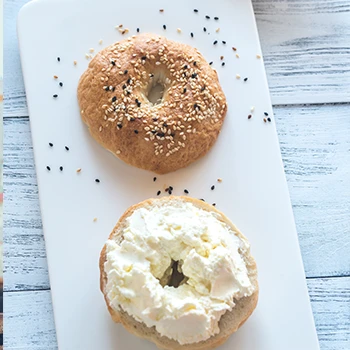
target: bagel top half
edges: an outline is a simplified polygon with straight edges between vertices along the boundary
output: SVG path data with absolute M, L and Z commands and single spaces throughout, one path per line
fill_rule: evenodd
M 215 142 L 222 126 L 227 109 L 226 99 L 219 83 L 216 71 L 209 65 L 198 50 L 188 45 L 169 40 L 162 36 L 150 34 L 141 34 L 113 44 L 104 49 L 93 58 L 80 80 L 78 87 L 78 98 L 82 120 L 87 124 L 91 134 L 102 146 L 127 163 L 136 167 L 162 174 L 171 172 L 184 167 L 205 155 Z M 163 91 L 161 98 L 153 103 L 149 100 L 151 92 L 156 85 Z

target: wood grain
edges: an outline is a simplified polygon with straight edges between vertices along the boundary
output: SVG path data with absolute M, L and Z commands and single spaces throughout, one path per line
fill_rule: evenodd
M 316 0 L 302 1 L 267 1 L 253 0 L 262 48 L 273 104 L 321 103 L 350 102 L 350 35 L 349 16 L 350 0 L 344 1 L 320 1 Z M 6 32 L 4 39 L 4 62 L 6 69 L 4 73 L 6 84 L 4 112 L 6 117 L 15 116 L 28 116 L 26 101 L 18 50 L 15 19 L 19 10 L 28 0 L 5 0 L 4 25 Z
M 11 292 L 5 293 L 5 314 L 9 316 L 5 325 L 5 348 L 17 350 L 50 350 L 57 349 L 54 323 L 52 315 L 51 299 L 49 290 L 43 291 Z M 341 278 L 319 279 L 308 279 L 308 285 L 311 302 L 320 343 L 321 350 L 345 350 L 349 349 L 350 343 L 350 321 L 348 316 L 350 312 L 350 277 L 345 277 Z
M 279 107 L 274 109 L 284 164 L 290 191 L 304 264 L 307 276 L 341 276 L 350 274 L 350 257 L 348 253 L 350 245 L 350 124 L 349 105 L 339 105 L 335 106 Z M 6 236 L 5 268 L 6 290 L 17 290 L 49 288 L 45 248 L 41 225 L 36 179 L 28 118 L 6 118 L 4 124 L 5 135 L 4 146 L 4 181 L 6 192 L 5 228 Z

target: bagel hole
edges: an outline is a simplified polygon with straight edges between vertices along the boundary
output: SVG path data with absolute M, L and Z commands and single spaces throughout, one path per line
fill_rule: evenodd
M 157 105 L 161 103 L 163 98 L 165 87 L 159 82 L 158 82 L 154 85 L 152 85 L 148 93 L 147 97 L 149 101 L 150 102 L 154 105 Z
M 168 286 L 172 287 L 177 288 L 181 285 L 187 282 L 188 278 L 180 271 L 179 265 L 179 261 L 174 261 L 173 259 L 170 266 L 171 270 L 171 274 L 166 278 L 162 278 L 161 277 L 160 282 L 163 287 Z M 168 270 L 164 273 L 167 274 Z

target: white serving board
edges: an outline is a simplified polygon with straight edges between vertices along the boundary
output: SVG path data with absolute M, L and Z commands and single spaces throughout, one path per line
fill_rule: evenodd
M 319 348 L 308 296 L 295 226 L 277 138 L 263 62 L 255 56 L 261 51 L 251 2 L 247 0 L 192 1 L 186 0 L 169 1 L 63 0 L 38 0 L 30 3 L 21 10 L 18 23 L 18 31 L 23 71 L 28 101 L 38 181 L 43 225 L 46 243 L 58 343 L 61 350 L 81 349 L 92 350 L 156 349 L 153 344 L 133 336 L 111 320 L 99 288 L 99 253 L 115 223 L 128 206 L 153 196 L 166 185 L 173 185 L 175 194 L 182 194 L 186 187 L 194 197 L 203 198 L 225 212 L 250 240 L 259 271 L 260 295 L 257 309 L 245 325 L 223 345 L 221 349 L 264 350 L 314 350 Z M 197 47 L 209 61 L 213 61 L 228 101 L 229 109 L 222 132 L 215 146 L 204 158 L 187 168 L 168 175 L 160 176 L 153 182 L 154 174 L 131 167 L 116 159 L 93 140 L 80 118 L 76 94 L 78 79 L 89 63 L 85 56 L 91 47 L 96 51 L 124 37 L 114 27 L 120 23 L 130 30 L 129 36 L 135 34 L 138 26 L 142 32 L 154 32 Z M 269 113 L 273 123 L 263 123 L 264 111 Z M 251 120 L 247 119 L 251 106 L 256 106 Z M 220 55 L 225 55 L 225 67 L 221 66 Z M 231 47 L 236 46 L 239 59 Z M 223 183 L 217 183 L 216 178 L 223 178 Z M 214 47 L 213 40 L 219 40 L 219 44 Z M 200 9 L 198 15 L 193 12 L 194 8 Z M 76 168 L 82 168 L 81 174 L 76 173 Z M 214 183 L 217 189 L 209 190 Z M 64 83 L 63 87 L 58 86 L 59 81 Z M 210 20 L 204 18 L 208 13 Z

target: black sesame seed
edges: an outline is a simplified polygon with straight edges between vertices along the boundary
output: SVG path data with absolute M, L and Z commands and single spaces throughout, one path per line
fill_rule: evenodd
M 124 72 L 125 76 L 128 72 L 128 70 L 125 70 Z
M 188 65 L 184 65 L 184 67 L 182 68 L 187 69 L 188 67 Z
M 163 29 L 166 30 L 166 25 L 163 25 Z
M 220 65 L 225 66 L 225 62 L 221 62 L 223 63 Z
M 210 65 L 214 64 L 213 63 L 212 60 L 209 64 Z
M 212 185 L 211 188 L 211 190 L 214 190 L 215 189 L 215 185 Z
M 60 62 L 60 57 L 57 57 L 57 61 Z
M 118 123 L 117 126 L 120 130 L 123 126 L 121 123 Z
M 271 122 L 271 118 L 269 116 L 267 119 L 268 122 Z
M 137 134 L 139 133 L 138 130 L 134 130 L 134 133 Z
M 263 115 L 268 116 L 268 113 L 266 112 L 263 113 L 265 114 Z
M 191 32 L 190 34 L 193 39 L 194 35 L 194 34 Z
M 112 60 L 111 63 L 114 67 L 116 65 L 115 61 Z
M 154 183 L 157 179 L 157 177 L 154 177 L 153 179 Z
M 191 77 L 194 78 L 195 78 L 199 75 L 197 73 L 193 73 Z
M 112 92 L 114 92 L 116 88 L 114 87 L 112 87 Z
M 132 80 L 130 77 L 127 81 L 127 84 L 130 84 Z
M 96 184 L 97 183 L 100 183 L 100 180 L 99 179 L 95 179 Z
M 60 82 L 59 85 L 61 88 L 63 86 L 63 82 Z
M 218 42 L 216 39 L 213 43 L 213 45 L 216 45 Z
M 160 189 L 157 193 L 157 195 L 158 197 L 161 193 Z
M 162 137 L 166 136 L 165 135 L 163 132 L 159 132 L 158 131 L 157 136 Z
M 53 98 L 57 98 L 58 96 L 59 95 L 55 94 L 54 93 Z
M 156 134 L 158 132 L 156 130 L 152 130 L 151 132 L 152 134 Z
M 252 117 L 252 115 L 248 115 L 248 119 L 251 119 Z
M 201 89 L 202 93 L 205 89 L 205 86 L 204 85 Z
M 67 146 L 65 146 L 65 148 L 68 152 L 69 151 L 69 147 Z
M 211 204 L 214 206 L 216 206 L 216 203 Z
M 150 75 L 151 78 L 155 76 L 154 75 L 152 72 Z
M 222 41 L 223 44 L 226 45 L 226 41 Z
M 169 186 L 169 190 L 172 191 L 173 191 L 173 187 L 171 186 Z
M 194 66 L 197 66 L 197 62 L 195 60 L 193 63 Z
M 141 107 L 141 102 L 138 102 L 137 105 L 139 107 Z
M 163 124 L 164 127 L 168 127 L 168 125 L 165 121 Z
M 244 78 L 244 82 L 245 82 L 249 79 L 247 78 L 248 77 Z
M 53 147 L 53 143 L 50 142 L 49 145 L 51 147 Z
M 140 31 L 140 29 L 138 28 L 136 30 L 138 34 Z
M 49 171 L 51 171 L 51 168 L 48 166 L 46 166 L 46 169 Z
M 204 27 L 203 26 L 203 31 L 206 32 L 208 30 Z
M 197 13 L 198 13 L 198 9 L 194 9 L 194 12 Z
M 105 89 L 105 91 L 109 91 L 109 86 L 106 86 Z
M 112 102 L 113 102 L 117 101 L 117 97 L 115 96 L 112 97 Z
M 127 86 L 125 84 L 121 87 L 124 89 L 126 89 Z
M 168 192 L 169 190 L 169 188 L 167 188 L 166 187 L 165 192 Z
M 63 166 L 60 166 L 59 170 L 62 171 L 63 171 Z
M 183 93 L 186 93 L 187 89 L 185 87 L 183 90 Z
M 189 194 L 189 191 L 186 189 L 184 189 L 184 193 L 187 194 Z
M 204 202 L 205 202 L 205 201 L 202 197 L 200 200 Z
M 132 117 L 130 119 L 131 122 L 135 121 L 135 119 L 136 118 Z
M 169 192 L 168 192 L 170 196 L 172 193 L 172 192 L 169 188 Z
M 141 59 L 142 60 L 146 60 L 148 58 L 146 56 L 142 56 Z
M 208 15 L 205 16 L 206 19 L 210 19 L 210 16 Z
M 214 17 L 214 20 L 219 20 L 219 17 Z

